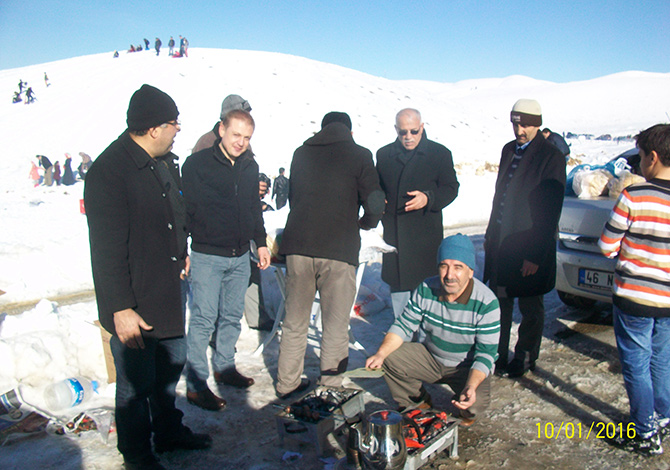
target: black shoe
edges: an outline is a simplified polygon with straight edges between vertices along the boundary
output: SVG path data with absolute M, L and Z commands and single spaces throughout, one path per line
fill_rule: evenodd
M 187 391 L 187 400 L 189 403 L 204 409 L 212 411 L 218 411 L 223 410 L 226 406 L 226 402 L 224 399 L 217 396 L 208 388 L 198 392 Z
M 506 373 L 508 365 L 506 361 L 504 359 L 500 358 L 495 362 L 495 374 L 499 376 L 503 376 Z
M 212 444 L 212 439 L 208 434 L 200 433 L 193 433 L 191 429 L 183 425 L 180 435 L 173 439 L 166 441 L 154 442 L 154 450 L 158 453 L 168 452 L 178 450 L 197 450 L 210 448 Z
M 127 470 L 166 470 L 165 466 L 162 466 L 153 454 L 149 454 L 144 456 L 136 458 L 128 458 L 124 457 L 124 468 Z
M 637 434 L 632 439 L 625 434 L 622 436 L 618 435 L 608 441 L 613 445 L 621 449 L 647 456 L 660 455 L 663 453 L 660 434 L 658 433 L 644 438 Z
M 515 358 L 507 365 L 507 377 L 511 378 L 515 378 L 522 377 L 527 371 L 525 367 L 525 359 Z
M 279 399 L 284 400 L 290 398 L 295 395 L 306 390 L 311 385 L 311 381 L 306 378 L 302 378 L 300 384 L 293 390 L 287 393 L 282 394 L 276 391 L 276 395 Z
M 252 378 L 244 376 L 238 372 L 234 367 L 221 372 L 215 372 L 214 376 L 216 383 L 228 385 L 233 386 L 239 388 L 247 388 L 254 384 L 255 380 Z

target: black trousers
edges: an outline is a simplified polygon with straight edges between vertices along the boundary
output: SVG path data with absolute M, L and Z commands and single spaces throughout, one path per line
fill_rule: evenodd
M 522 318 L 518 333 L 518 339 L 514 351 L 514 358 L 524 359 L 528 358 L 530 362 L 534 362 L 538 359 L 543 332 L 545 312 L 542 295 L 539 296 L 525 297 L 519 297 L 518 302 L 519 308 Z M 512 324 L 514 303 L 515 298 L 501 297 L 499 301 L 501 312 L 501 329 L 498 350 L 500 358 L 504 363 L 507 360 L 510 340 L 510 332 Z

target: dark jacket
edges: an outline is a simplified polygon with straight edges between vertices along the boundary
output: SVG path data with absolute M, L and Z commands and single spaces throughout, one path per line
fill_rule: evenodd
M 65 160 L 64 165 L 64 170 L 62 178 L 62 184 L 65 185 L 73 185 L 75 184 L 75 180 L 73 172 L 71 166 L 71 158 L 70 160 L 69 158 Z
M 442 210 L 457 197 L 459 184 L 455 172 L 451 153 L 445 146 L 429 140 L 424 133 L 411 158 L 405 162 L 406 151 L 398 140 L 378 150 L 377 155 L 377 169 L 382 189 L 386 195 L 387 205 L 382 221 L 384 228 L 384 242 L 397 248 L 399 253 L 383 254 L 382 278 L 391 288 L 392 292 L 413 290 L 426 278 L 435 275 L 437 250 L 443 238 L 443 225 Z M 428 205 L 423 209 L 405 213 L 404 206 L 408 200 L 407 192 L 417 190 L 428 194 Z
M 562 207 L 566 176 L 565 158 L 555 146 L 546 141 L 539 131 L 536 136 L 526 149 L 507 189 L 501 223 L 497 224 L 498 210 L 502 201 L 502 184 L 513 158 L 516 145 L 514 140 L 503 147 L 493 203 L 493 207 L 485 239 L 485 263 L 484 282 L 488 281 L 495 293 L 497 286 L 505 286 L 508 297 L 524 297 L 542 295 L 550 291 L 555 286 L 556 258 L 556 233 Z M 538 273 L 523 278 L 521 272 L 523 260 L 527 260 L 539 266 Z
M 212 130 L 201 136 L 192 150 L 192 153 L 195 153 L 205 149 L 213 147 L 216 142 L 220 137 L 218 132 L 220 121 L 217 121 Z
M 184 320 L 182 311 L 179 273 L 183 267 L 187 244 L 178 247 L 174 215 L 166 190 L 159 177 L 156 167 L 157 163 L 134 141 L 126 131 L 93 162 L 86 176 L 84 196 L 89 229 L 92 269 L 101 324 L 110 333 L 115 334 L 113 313 L 132 307 L 154 330 L 142 332 L 144 336 L 159 338 L 177 337 L 184 335 Z M 179 183 L 179 172 L 172 153 L 164 158 L 175 181 Z
M 282 175 L 280 175 L 275 178 L 274 183 L 272 194 L 272 198 L 276 198 L 279 200 L 288 196 L 289 190 L 289 179 Z
M 558 148 L 561 153 L 566 157 L 570 154 L 570 148 L 569 146 L 562 136 L 552 131 L 549 136 L 546 140 Z
M 284 255 L 295 254 L 341 261 L 357 266 L 361 242 L 358 228 L 373 229 L 379 222 L 384 206 L 384 197 L 380 187 L 370 151 L 356 144 L 349 129 L 343 123 L 335 122 L 325 127 L 296 150 L 291 164 L 289 194 L 290 211 L 280 246 L 280 253 Z M 359 207 L 364 207 L 364 215 L 359 219 Z
M 187 158 L 182 167 L 183 188 L 192 243 L 191 247 L 193 251 L 220 256 L 233 257 L 241 256 L 249 250 L 250 240 L 254 240 L 258 247 L 266 247 L 266 234 L 263 221 L 258 185 L 258 166 L 250 150 L 238 157 L 234 166 L 224 155 L 219 145 L 220 138 L 214 146 L 193 154 Z

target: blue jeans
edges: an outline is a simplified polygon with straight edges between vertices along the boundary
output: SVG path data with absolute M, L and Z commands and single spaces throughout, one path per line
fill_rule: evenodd
M 629 397 L 631 418 L 636 428 L 636 432 L 644 436 L 653 434 L 656 429 L 654 414 L 656 412 L 656 419 L 670 418 L 670 318 L 640 317 L 626 314 L 614 305 L 613 311 L 614 328 L 625 386 Z
M 214 369 L 217 373 L 234 366 L 235 347 L 241 332 L 241 320 L 244 309 L 244 300 L 250 277 L 250 264 L 248 252 L 238 257 L 227 257 L 191 252 L 191 286 L 192 296 L 191 313 L 187 335 L 188 357 L 188 365 L 187 382 L 189 391 L 201 391 L 207 388 L 207 380 L 209 376 L 209 366 L 207 360 L 207 348 L 212 334 L 216 329 L 216 348 L 213 352 L 212 360 Z
M 117 373 L 116 396 L 116 420 L 118 440 L 118 449 L 126 460 L 133 461 L 151 454 L 151 434 L 154 433 L 154 442 L 168 442 L 180 434 L 182 426 L 181 421 L 184 414 L 175 407 L 176 387 L 186 360 L 186 343 L 184 337 L 166 339 L 144 338 L 145 349 L 131 349 L 122 344 L 117 336 L 112 336 L 110 343 Z

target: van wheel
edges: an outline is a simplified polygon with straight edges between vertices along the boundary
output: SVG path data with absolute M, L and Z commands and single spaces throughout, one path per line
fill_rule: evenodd
M 559 297 L 562 302 L 566 305 L 570 307 L 581 309 L 588 309 L 592 308 L 596 304 L 596 300 L 591 299 L 571 294 L 561 291 L 557 291 Z

